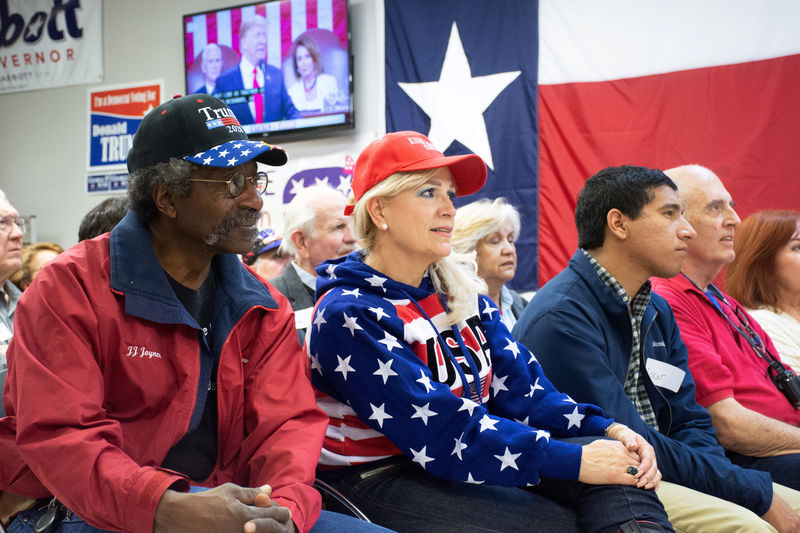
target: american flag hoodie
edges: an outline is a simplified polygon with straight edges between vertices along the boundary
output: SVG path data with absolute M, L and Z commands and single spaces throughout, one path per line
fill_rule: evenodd
M 601 435 L 611 422 L 598 406 L 577 403 L 555 389 L 545 376 L 533 353 L 514 340 L 489 297 L 476 295 L 474 313 L 451 328 L 444 324 L 445 309 L 428 276 L 416 287 L 397 282 L 365 264 L 359 250 L 345 257 L 323 263 L 317 269 L 317 303 L 306 340 L 318 405 L 330 416 L 319 467 L 329 469 L 367 463 L 403 453 L 431 474 L 451 480 L 511 486 L 536 485 L 541 475 L 562 479 L 578 479 L 582 448 L 577 444 L 558 441 L 559 437 Z

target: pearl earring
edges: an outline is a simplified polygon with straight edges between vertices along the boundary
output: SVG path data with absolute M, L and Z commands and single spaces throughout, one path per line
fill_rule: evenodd
M 382 223 L 384 224 L 381 224 L 380 228 L 383 230 L 387 230 L 388 229 L 388 225 L 386 223 Z

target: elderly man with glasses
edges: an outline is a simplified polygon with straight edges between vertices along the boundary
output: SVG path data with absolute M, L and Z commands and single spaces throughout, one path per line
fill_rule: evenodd
M 25 230 L 24 220 L 20 217 L 17 211 L 9 202 L 4 192 L 0 189 L 0 373 L 6 369 L 6 350 L 13 334 L 13 321 L 17 302 L 22 292 L 7 279 L 22 266 L 23 235 Z
M 11 531 L 96 532 L 100 530 L 139 532 L 189 531 L 296 532 L 359 531 L 370 524 L 320 511 L 320 496 L 312 486 L 327 418 L 317 407 L 307 375 L 308 360 L 296 339 L 292 309 L 280 293 L 242 265 L 237 255 L 252 249 L 267 179 L 256 164 L 281 165 L 288 160 L 283 149 L 248 139 L 229 107 L 208 94 L 175 98 L 153 109 L 141 122 L 128 157 L 130 212 L 109 234 L 77 244 L 42 272 L 21 301 L 16 316 L 18 333 L 9 350 L 9 372 L 5 402 L 8 414 L 0 423 L 0 489 L 38 499 L 38 503 L 19 513 L 10 527 Z

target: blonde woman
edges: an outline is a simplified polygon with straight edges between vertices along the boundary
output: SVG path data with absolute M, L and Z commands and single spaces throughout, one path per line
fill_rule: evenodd
M 452 247 L 455 252 L 462 253 L 475 252 L 478 275 L 486 282 L 489 298 L 500 308 L 501 318 L 510 330 L 528 302 L 517 293 L 505 286 L 516 274 L 517 260 L 515 243 L 520 234 L 520 219 L 519 212 L 503 198 L 498 198 L 493 201 L 484 199 L 465 205 L 457 209 L 452 237 Z
M 615 532 L 626 523 L 645 531 L 673 531 L 653 490 L 660 478 L 652 447 L 632 430 L 611 420 L 596 405 L 577 404 L 550 384 L 532 354 L 514 341 L 491 300 L 478 294 L 486 288 L 476 273 L 451 255 L 455 195 L 475 193 L 485 183 L 486 165 L 475 155 L 444 157 L 423 134 L 397 131 L 371 143 L 357 158 L 353 181 L 355 205 L 347 208 L 364 249 L 318 266 L 317 303 L 306 340 L 319 404 L 330 417 L 318 474 L 357 504 L 375 523 L 400 531 L 462 531 Z

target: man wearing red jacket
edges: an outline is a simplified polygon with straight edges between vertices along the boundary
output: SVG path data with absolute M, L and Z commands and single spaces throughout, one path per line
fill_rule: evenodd
M 64 531 L 109 530 L 131 532 L 169 531 L 304 532 L 311 530 L 320 515 L 320 497 L 312 486 L 327 418 L 316 406 L 307 375 L 309 363 L 298 345 L 291 308 L 282 295 L 243 266 L 236 255 L 252 249 L 267 179 L 256 164 L 283 165 L 287 156 L 282 149 L 247 139 L 231 110 L 216 98 L 193 94 L 164 103 L 143 118 L 128 158 L 130 211 L 113 231 L 73 247 L 40 275 L 19 304 L 16 315 L 17 335 L 8 351 L 9 371 L 4 400 L 8 416 L 0 421 L 0 487 L 8 501 L 21 495 L 38 500 L 11 522 L 10 531 Z M 358 531 L 363 523 L 326 512 L 313 531 Z

